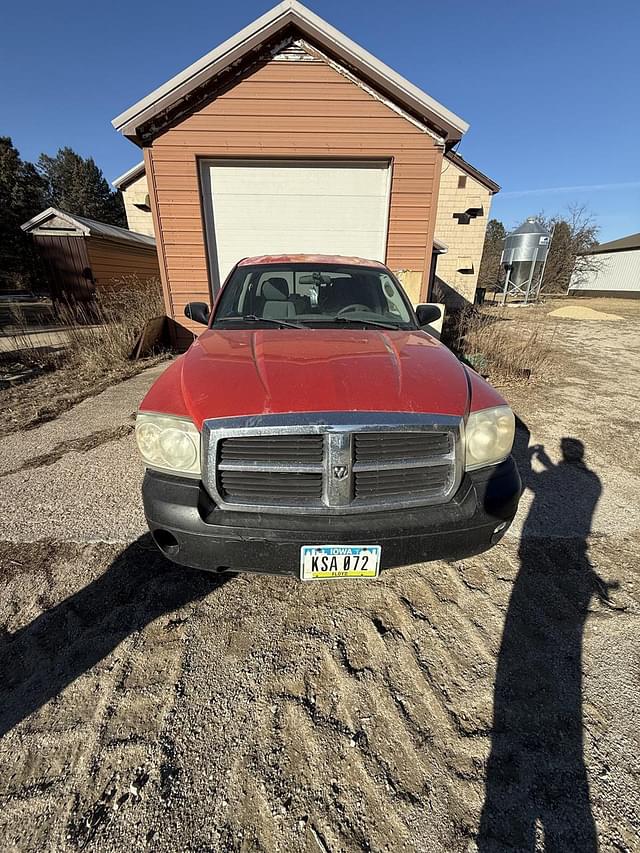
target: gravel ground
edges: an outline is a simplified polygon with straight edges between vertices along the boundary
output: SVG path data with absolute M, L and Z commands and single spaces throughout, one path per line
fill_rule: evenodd
M 63 541 L 82 542 L 89 541 L 127 542 L 143 534 L 146 529 L 139 493 L 142 469 L 133 438 L 135 412 L 147 389 L 166 367 L 164 362 L 112 387 L 98 396 L 87 399 L 55 419 L 36 428 L 6 436 L 0 445 L 0 516 L 3 520 L 2 538 L 19 542 L 31 542 L 46 538 Z
M 392 570 L 375 582 L 303 584 L 284 578 L 243 575 L 218 578 L 181 570 L 160 557 L 145 534 L 138 496 L 140 469 L 134 455 L 130 416 L 160 367 L 120 384 L 36 429 L 4 438 L 0 452 L 0 685 L 0 837 L 2 850 L 326 851 L 640 851 L 640 656 L 637 642 L 640 606 L 637 426 L 640 410 L 638 305 L 611 301 L 593 306 L 625 317 L 615 324 L 558 320 L 553 381 L 507 392 L 521 420 L 516 450 L 526 489 L 516 523 L 501 544 L 483 556 L 455 564 L 436 563 Z

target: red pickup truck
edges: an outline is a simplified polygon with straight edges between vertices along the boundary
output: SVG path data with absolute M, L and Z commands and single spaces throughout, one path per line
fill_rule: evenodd
M 382 263 L 338 256 L 291 255 L 248 258 L 238 263 L 228 277 L 211 312 L 205 303 L 189 303 L 185 315 L 208 326 L 186 353 L 171 364 L 147 393 L 137 417 L 136 438 L 145 466 L 143 497 L 147 521 L 157 546 L 176 563 L 212 571 L 249 571 L 288 574 L 307 579 L 377 576 L 380 569 L 438 559 L 452 560 L 482 552 L 501 539 L 516 512 L 522 485 L 511 454 L 515 418 L 501 395 L 439 342 L 428 326 L 441 315 L 436 305 L 419 305 L 415 312 L 396 277 Z

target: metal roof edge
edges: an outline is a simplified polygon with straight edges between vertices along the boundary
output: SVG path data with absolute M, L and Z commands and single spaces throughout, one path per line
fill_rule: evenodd
M 143 160 L 141 162 L 132 167 L 119 176 L 112 180 L 112 185 L 117 189 L 121 189 L 130 183 L 145 172 L 145 165 Z
M 613 253 L 623 251 L 630 251 L 640 249 L 640 232 L 620 238 L 596 245 L 589 249 L 578 254 L 585 255 Z
M 427 118 L 453 140 L 461 138 L 469 126 L 465 121 L 361 47 L 296 0 L 285 0 L 233 36 L 114 118 L 111 124 L 125 136 L 134 137 L 139 126 L 163 110 L 170 108 L 175 102 L 219 73 L 287 25 L 294 24 L 305 34 L 345 61 L 405 105 Z
M 81 216 L 75 216 L 54 207 L 49 207 L 19 227 L 26 232 L 33 230 L 54 216 L 64 220 L 84 235 L 122 242 L 131 243 L 149 248 L 156 248 L 155 237 L 118 226 Z

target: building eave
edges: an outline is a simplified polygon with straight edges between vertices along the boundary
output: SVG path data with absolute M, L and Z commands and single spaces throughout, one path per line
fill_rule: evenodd
M 143 160 L 112 181 L 112 185 L 117 189 L 123 190 L 131 183 L 143 175 L 145 171 L 145 165 Z
M 466 122 L 308 9 L 296 0 L 285 0 L 113 119 L 112 125 L 125 136 L 138 143 L 138 129 L 161 113 L 166 112 L 196 89 L 206 84 L 288 26 L 293 26 L 305 36 L 345 63 L 402 106 L 420 116 L 440 131 L 449 144 L 457 142 L 468 129 Z
M 488 189 L 493 194 L 498 193 L 501 189 L 500 185 L 469 163 L 457 153 L 449 150 L 445 155 L 450 161 L 456 165 L 467 174 L 476 180 Z

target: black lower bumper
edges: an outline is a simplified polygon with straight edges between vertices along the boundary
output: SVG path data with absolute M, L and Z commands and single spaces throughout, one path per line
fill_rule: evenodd
M 512 457 L 499 465 L 466 474 L 456 495 L 446 504 L 391 511 L 340 516 L 302 515 L 279 516 L 269 513 L 247 513 L 221 510 L 214 503 L 199 481 L 147 471 L 144 478 L 143 495 L 145 514 L 156 544 L 173 561 L 186 566 L 212 571 L 245 571 L 298 575 L 301 546 L 305 544 L 380 544 L 382 548 L 381 567 L 386 568 L 440 559 L 451 560 L 467 557 L 487 550 L 504 535 L 515 514 L 521 492 L 521 481 Z

